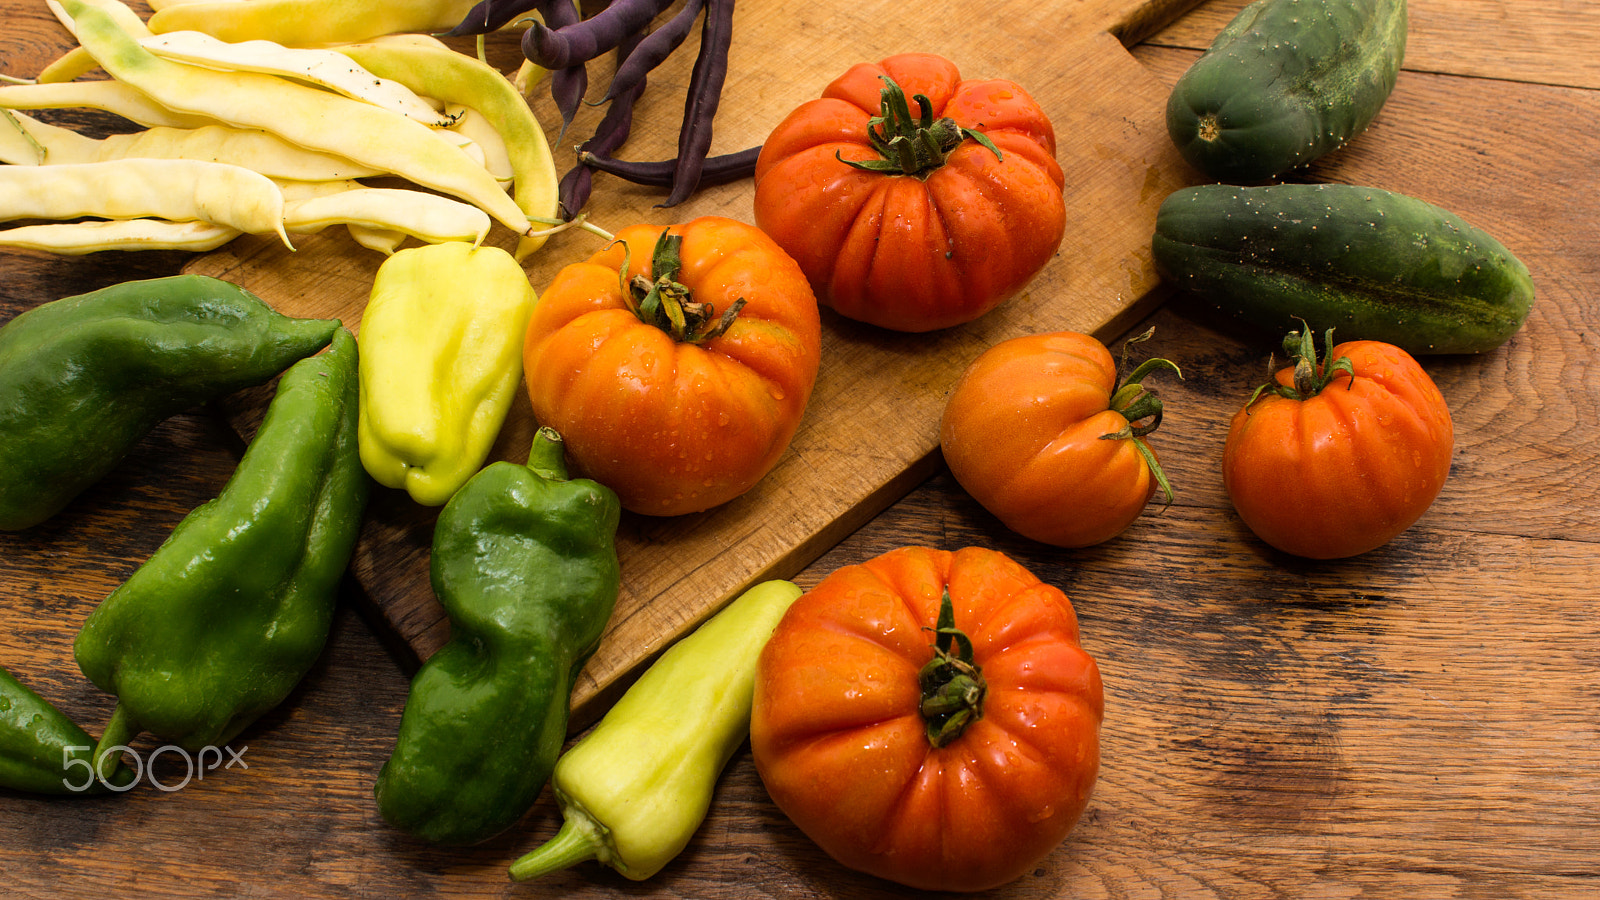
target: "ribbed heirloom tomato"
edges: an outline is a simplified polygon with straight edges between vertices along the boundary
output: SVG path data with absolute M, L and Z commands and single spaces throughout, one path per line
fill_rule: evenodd
M 750 738 L 756 767 L 774 803 L 840 864 L 912 887 L 931 890 L 983 890 L 1011 881 L 1037 863 L 1064 839 L 1087 805 L 1098 771 L 1103 699 L 1099 668 L 1079 644 L 1077 620 L 1066 596 L 999 552 L 975 547 L 953 551 L 910 546 L 835 571 L 790 606 L 759 658 Z
M 1058 250 L 1064 231 L 1063 173 L 1055 158 L 1055 131 L 1042 109 L 1018 84 L 1003 80 L 963 80 L 955 64 L 932 54 L 903 54 L 872 64 L 857 64 L 785 118 L 764 142 L 755 170 L 755 221 L 800 263 L 821 302 L 849 318 L 904 332 L 924 332 L 972 321 L 1021 291 Z
M 1159 425 L 1162 402 L 1142 384 L 1143 376 L 1157 368 L 1178 369 L 1170 360 L 1149 358 L 1120 381 L 1115 360 L 1099 339 L 1073 331 L 1024 335 L 992 346 L 969 365 L 950 394 L 941 421 L 941 447 L 948 467 L 965 490 L 1007 527 L 1028 538 L 1055 546 L 1082 547 L 1103 542 L 1121 533 L 1140 515 L 1159 485 L 1170 499 L 1171 489 L 1146 438 Z
M 584 262 L 564 267 L 544 292 L 530 320 L 524 350 L 526 384 L 536 420 L 561 432 L 574 470 L 615 490 L 627 510 L 666 517 L 705 510 L 744 494 L 777 463 L 801 423 L 820 361 L 820 320 L 814 296 L 795 262 L 757 228 L 730 219 L 708 216 L 669 228 L 639 224 L 619 231 L 614 242 Z
M 1224 485 L 1241 519 L 1262 541 L 1288 553 L 1314 559 L 1345 558 L 1381 547 L 1415 523 L 1436 499 L 1448 475 L 1453 448 L 1453 428 L 1447 404 L 1433 381 L 1408 353 L 1388 343 L 1358 340 L 1333 346 L 1331 328 L 1326 335 L 1326 360 L 1318 360 L 1309 328 L 1289 335 L 1283 347 L 1295 364 L 1284 368 L 1234 416 L 1225 445 L 1223 465 Z

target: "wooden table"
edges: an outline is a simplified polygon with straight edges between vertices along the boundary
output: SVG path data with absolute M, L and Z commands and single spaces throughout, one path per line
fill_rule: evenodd
M 1272 342 L 1175 295 L 1131 331 L 1157 326 L 1151 350 L 1181 363 L 1186 380 L 1161 385 L 1168 412 L 1156 440 L 1178 495 L 1113 542 L 1081 552 L 1046 549 L 1008 534 L 941 470 L 797 576 L 806 587 L 836 568 L 909 543 L 995 546 L 1070 594 L 1106 683 L 1102 773 L 1084 820 L 1046 863 L 995 897 L 1590 897 L 1600 882 L 1600 653 L 1595 649 L 1594 576 L 1599 569 L 1600 367 L 1591 363 L 1600 321 L 1600 1 L 1509 4 L 1492 0 L 1414 0 L 1406 72 L 1372 131 L 1306 176 L 1378 186 L 1430 199 L 1496 234 L 1531 267 L 1540 295 L 1526 328 L 1502 348 L 1480 357 L 1424 360 L 1450 404 L 1458 432 L 1452 476 L 1429 514 L 1388 547 L 1349 561 L 1311 564 L 1270 552 L 1232 514 L 1217 469 L 1228 417 L 1265 373 Z M 169 792 L 143 788 L 115 798 L 54 800 L 0 792 L 0 894 L 7 896 L 438 896 L 897 897 L 914 895 L 832 864 L 769 803 L 746 750 L 729 765 L 706 824 L 684 854 L 650 882 L 638 885 L 591 864 L 520 887 L 505 880 L 504 864 L 552 835 L 560 819 L 548 794 L 515 830 L 470 851 L 429 848 L 385 826 L 370 799 L 372 778 L 390 748 L 408 682 L 407 657 L 391 651 L 352 601 L 341 613 L 325 657 L 290 700 L 239 738 L 245 763 Z M 169 420 L 69 511 L 30 532 L 0 535 L 0 662 L 95 731 L 111 703 L 75 671 L 70 641 L 88 609 L 136 568 L 190 508 L 214 495 L 232 471 L 239 443 L 220 416 L 198 413 Z M 1 255 L 0 320 L 45 301 L 122 280 L 177 272 L 185 255 L 141 253 L 62 259 L 22 254 Z M 1212 0 L 1133 49 L 1165 81 L 1175 80 L 1243 0 Z M 41 60 L 5 57 L 0 68 L 33 72 Z

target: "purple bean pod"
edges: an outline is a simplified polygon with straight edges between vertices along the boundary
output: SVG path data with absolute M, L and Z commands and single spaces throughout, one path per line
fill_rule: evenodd
M 665 187 L 673 185 L 677 160 L 641 161 L 622 160 L 590 150 L 586 145 L 579 150 L 579 161 L 595 170 L 610 174 L 632 183 L 648 186 Z M 761 149 L 760 145 L 740 151 L 706 158 L 703 163 L 700 180 L 700 186 L 726 183 L 752 176 Z
M 451 37 L 487 34 L 498 30 L 521 15 L 536 9 L 543 15 L 547 14 L 543 8 L 552 4 L 553 0 L 482 0 L 473 7 L 460 23 L 442 36 Z
M 670 195 L 660 206 L 671 208 L 691 196 L 698 187 L 712 139 L 712 126 L 727 73 L 735 0 L 707 0 L 700 51 L 692 71 L 679 140 L 679 148 Z
M 583 155 L 591 150 L 606 155 L 613 153 L 625 142 L 630 133 L 634 105 L 645 89 L 645 79 L 641 78 L 634 87 L 612 99 L 593 136 L 578 146 L 579 162 L 564 175 L 558 187 L 558 195 L 563 219 L 571 221 L 587 203 L 592 189 L 593 168 L 583 162 Z M 640 40 L 639 35 L 633 35 L 618 48 L 618 53 L 624 60 L 635 52 Z
M 686 0 L 685 6 L 669 20 L 643 38 L 636 49 L 628 54 L 616 70 L 604 100 L 625 92 L 668 58 L 687 37 L 705 5 L 705 0 Z
M 589 61 L 618 46 L 630 35 L 642 32 L 654 18 L 671 5 L 671 0 L 614 0 L 608 6 L 590 18 L 570 24 L 544 26 L 536 23 L 522 36 L 521 49 L 526 58 L 538 65 L 554 70 Z
M 582 61 L 574 65 L 552 70 L 550 76 L 550 93 L 562 118 L 558 143 L 574 119 L 582 103 L 588 87 L 587 69 Z M 546 23 L 553 28 L 567 27 L 580 22 L 580 14 L 572 0 L 544 0 L 539 9 Z M 527 39 L 526 32 L 522 40 L 525 48 Z

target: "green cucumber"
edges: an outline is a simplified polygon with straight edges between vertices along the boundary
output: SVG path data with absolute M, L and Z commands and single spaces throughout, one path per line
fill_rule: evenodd
M 1206 176 L 1221 181 L 1250 184 L 1265 182 L 1338 148 L 1367 128 L 1392 92 L 1403 59 L 1407 35 L 1406 0 L 1257 0 L 1239 13 L 1175 85 L 1165 113 L 1170 137 L 1186 160 Z
M 1159 208 L 1151 250 L 1158 271 L 1173 284 L 1276 333 L 1297 327 L 1300 319 L 1318 332 L 1335 327 L 1342 339 L 1371 339 L 1393 344 L 1413 354 L 1479 353 L 1494 349 L 1516 333 L 1529 314 L 1536 291 L 1526 266 L 1495 238 L 1452 213 L 1422 200 L 1374 188 L 1339 184 L 1282 184 L 1256 187 L 1208 185 L 1179 190 L 1168 197 Z

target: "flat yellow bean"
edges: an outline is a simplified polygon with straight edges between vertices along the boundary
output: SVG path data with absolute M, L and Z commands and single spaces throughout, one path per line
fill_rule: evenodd
M 428 243 L 463 241 L 475 244 L 481 243 L 492 223 L 486 213 L 474 206 L 434 194 L 415 190 L 382 188 L 359 188 L 321 196 L 292 201 L 285 204 L 285 228 L 295 233 L 314 233 L 332 225 L 360 224 L 366 227 L 400 232 Z
M 225 71 L 245 71 L 288 77 L 337 92 L 347 97 L 385 108 L 431 127 L 448 127 L 453 121 L 407 88 L 391 80 L 376 77 L 345 56 L 332 50 L 308 48 L 292 48 L 261 39 L 235 43 L 226 42 L 198 31 L 178 31 L 143 38 L 139 44 L 163 59 Z
M 519 209 L 530 219 L 555 220 L 559 215 L 558 178 L 545 133 L 518 89 L 498 71 L 474 57 L 445 48 L 403 42 L 372 42 L 337 48 L 375 74 L 401 82 L 420 95 L 471 108 L 484 116 L 503 140 L 513 172 L 513 196 Z M 546 238 L 524 236 L 519 241 L 514 255 L 519 261 L 540 247 Z
M 510 154 L 503 137 L 483 115 L 469 107 L 453 105 L 445 109 L 454 121 L 448 129 L 469 139 L 483 156 L 483 164 L 502 184 L 511 182 L 515 174 L 510 159 Z
M 476 4 L 476 0 L 247 0 L 208 0 L 182 4 L 156 11 L 147 24 L 157 34 L 180 30 L 202 31 L 231 42 L 265 38 L 287 46 L 321 46 L 360 41 L 387 34 L 445 32 L 461 22 Z
M 156 218 L 174 221 L 201 221 L 255 234 L 276 233 L 291 248 L 283 223 L 283 196 L 278 186 L 265 176 L 237 166 L 193 160 L 122 159 L 116 161 L 46 166 L 0 166 L 0 222 L 22 219 L 72 219 L 85 216 L 108 219 Z
M 135 88 L 117 81 L 100 80 L 62 83 L 17 84 L 0 86 L 0 107 L 11 109 L 68 109 L 79 108 L 96 109 L 114 114 L 146 127 L 161 126 L 191 128 L 217 123 L 216 119 L 208 116 L 179 113 L 157 103 Z
M 75 20 L 80 41 L 113 77 L 142 91 L 161 104 L 183 112 L 210 116 L 226 123 L 269 131 L 303 147 L 333 153 L 393 173 L 420 185 L 472 202 L 521 235 L 530 232 L 527 215 L 500 187 L 489 171 L 462 155 L 459 148 L 427 126 L 370 105 L 272 76 L 246 72 L 222 73 L 161 59 L 140 46 L 100 8 L 111 0 L 64 0 L 63 5 Z M 251 0 L 247 7 L 270 0 Z M 171 11 L 193 8 L 185 4 Z
M 406 234 L 392 229 L 376 228 L 359 223 L 346 223 L 346 229 L 358 245 L 386 255 L 392 255 L 406 239 Z
M 99 64 L 80 46 L 72 48 L 42 69 L 36 79 L 37 83 L 60 83 L 71 82 L 97 69 Z
M 204 222 L 175 222 L 157 219 L 137 218 L 132 219 L 29 225 L 0 230 L 0 246 L 42 251 L 60 255 L 79 255 L 108 250 L 178 250 L 201 252 L 212 250 L 236 238 L 241 232 L 236 229 Z
M 45 157 L 28 159 L 23 156 L 24 147 L 11 140 L 0 129 L 0 160 L 11 164 L 46 165 L 108 161 L 127 158 L 188 159 L 220 162 L 241 166 L 272 178 L 299 181 L 338 181 L 384 174 L 372 167 L 362 166 L 341 157 L 302 148 L 264 132 L 237 129 L 217 124 L 191 129 L 158 127 L 96 139 L 14 112 L 7 112 L 18 120 L 21 131 L 36 142 Z

